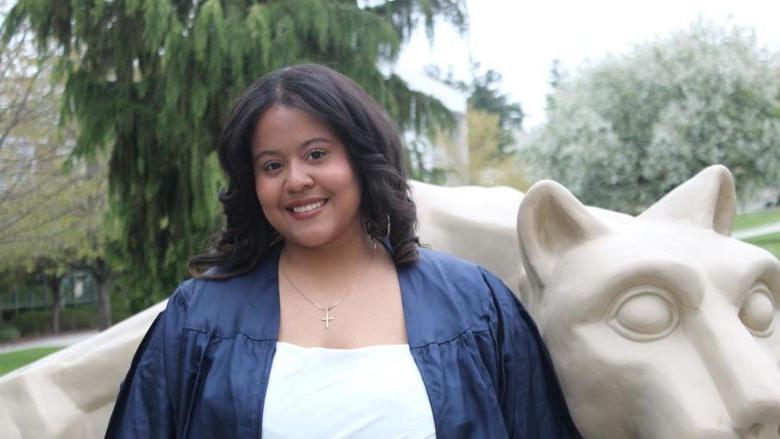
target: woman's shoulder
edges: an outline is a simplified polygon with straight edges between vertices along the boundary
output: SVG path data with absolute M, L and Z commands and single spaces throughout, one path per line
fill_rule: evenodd
M 489 288 L 493 284 L 504 286 L 503 282 L 494 274 L 485 268 L 475 263 L 447 253 L 427 248 L 421 247 L 419 250 L 419 256 L 417 269 L 435 277 L 439 277 L 453 279 L 457 279 L 462 282 L 465 280 L 467 285 L 473 287 L 472 282 L 485 288 Z
M 404 275 L 413 289 L 418 290 L 413 295 L 425 309 L 440 309 L 452 314 L 459 315 L 462 322 L 473 329 L 481 328 L 485 323 L 494 319 L 499 308 L 508 305 L 513 299 L 511 291 L 494 275 L 479 265 L 446 253 L 424 248 L 420 248 L 419 257 L 414 268 Z
M 425 247 L 419 247 L 418 250 L 419 257 L 418 264 L 421 264 L 421 268 L 435 267 L 446 272 L 453 271 L 464 271 L 475 276 L 480 271 L 481 267 L 474 263 L 460 258 L 454 255 L 444 252 Z
M 259 280 L 258 272 L 263 270 L 256 268 L 249 272 L 241 275 L 224 278 L 218 278 L 205 276 L 201 277 L 194 277 L 181 282 L 171 296 L 171 298 L 185 303 L 189 306 L 209 306 L 216 302 L 228 303 L 234 300 L 241 300 L 248 294 L 252 293 L 252 284 Z
M 278 277 L 272 260 L 260 264 L 250 271 L 242 275 L 221 279 L 201 277 L 188 279 L 179 285 L 169 299 L 166 313 L 175 315 L 184 328 L 202 332 L 215 333 L 228 337 L 240 332 L 252 336 L 263 338 L 269 333 L 268 328 L 256 322 L 270 320 L 263 317 L 267 314 L 278 313 Z

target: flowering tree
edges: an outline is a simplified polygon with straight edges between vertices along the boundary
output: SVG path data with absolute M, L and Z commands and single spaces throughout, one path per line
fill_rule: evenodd
M 12 272 L 22 276 L 43 278 L 51 293 L 52 313 L 52 330 L 58 331 L 61 300 L 59 287 L 64 275 L 74 269 L 89 270 L 98 284 L 98 300 L 101 327 L 110 325 L 109 283 L 112 273 L 106 261 L 107 238 L 102 223 L 106 210 L 106 161 L 102 155 L 78 159 L 69 156 L 75 144 L 76 133 L 73 124 L 58 124 L 62 85 L 52 80 L 52 61 L 50 57 L 37 54 L 29 42 L 29 31 L 21 29 L 13 39 L 0 41 L 0 114 L 0 274 L 0 294 L 7 292 Z
M 623 56 L 614 56 L 585 67 L 570 78 L 564 78 L 549 98 L 548 122 L 529 136 L 529 154 L 539 176 L 552 178 L 567 186 L 587 203 L 628 212 L 637 212 L 709 164 L 722 163 L 732 169 L 743 195 L 780 181 L 780 78 L 775 57 L 757 47 L 754 37 L 743 29 L 696 24 L 689 30 L 639 46 Z

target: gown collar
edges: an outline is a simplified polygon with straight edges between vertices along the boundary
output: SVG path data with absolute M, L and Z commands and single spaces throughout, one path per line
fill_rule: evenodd
M 431 274 L 437 273 L 430 261 L 431 254 L 428 249 L 419 248 L 419 258 L 416 262 L 397 268 L 398 277 L 408 341 L 410 348 L 414 348 L 444 340 L 451 340 L 465 329 L 455 318 L 459 313 L 455 304 L 448 300 L 448 295 L 435 290 L 444 286 L 431 281 Z M 268 258 L 249 274 L 241 277 L 241 284 L 236 286 L 256 291 L 250 302 L 253 312 L 264 317 L 251 319 L 254 323 L 254 332 L 257 337 L 267 340 L 277 340 L 280 326 L 279 277 L 279 261 L 282 245 L 277 245 L 272 248 Z M 386 242 L 382 242 L 385 247 L 389 247 Z

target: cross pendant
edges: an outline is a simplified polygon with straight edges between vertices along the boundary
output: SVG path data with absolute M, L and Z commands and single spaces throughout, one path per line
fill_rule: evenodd
M 325 324 L 326 329 L 329 329 L 329 325 L 330 321 L 334 319 L 329 313 L 330 309 L 331 308 L 328 308 L 324 310 L 325 314 L 325 316 L 320 320 L 326 323 Z

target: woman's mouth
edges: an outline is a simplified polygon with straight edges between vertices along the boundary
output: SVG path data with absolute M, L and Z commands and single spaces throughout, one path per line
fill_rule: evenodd
M 293 207 L 292 210 L 294 213 L 305 213 L 311 211 L 320 207 L 324 205 L 325 204 L 325 200 L 321 200 L 319 201 L 300 206 Z
M 293 218 L 298 219 L 307 219 L 317 215 L 321 210 L 321 209 L 328 201 L 328 199 L 319 199 L 319 200 L 308 202 L 302 203 L 295 203 L 295 205 L 286 208 Z

